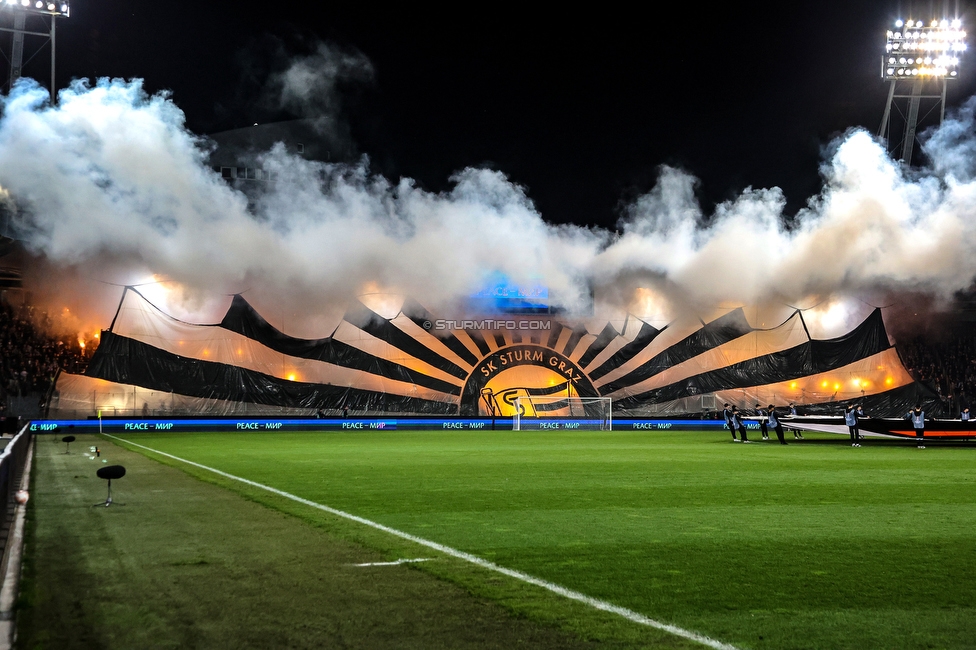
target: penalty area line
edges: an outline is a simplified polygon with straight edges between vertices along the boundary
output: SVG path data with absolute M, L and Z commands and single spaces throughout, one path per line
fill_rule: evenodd
M 632 610 L 610 603 L 514 569 L 508 568 L 460 550 L 398 530 L 374 521 L 306 499 L 279 489 L 244 478 L 109 434 L 103 432 L 104 436 L 201 469 L 215 474 L 283 497 L 296 502 L 372 528 L 467 562 L 487 570 L 502 574 L 520 581 L 543 589 L 598 610 L 614 614 L 635 623 L 663 631 L 717 650 L 739 650 L 734 646 L 677 626 L 650 618 Z

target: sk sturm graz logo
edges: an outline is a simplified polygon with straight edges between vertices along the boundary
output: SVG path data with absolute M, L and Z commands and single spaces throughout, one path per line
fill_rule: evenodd
M 534 396 L 559 397 L 596 397 L 600 395 L 578 365 L 563 355 L 549 348 L 537 345 L 514 345 L 500 349 L 485 357 L 477 364 L 468 377 L 463 388 L 460 403 L 460 414 L 470 416 L 487 415 L 485 404 L 480 401 L 483 389 L 490 389 L 502 416 L 514 416 L 517 397 L 530 398 Z M 547 399 L 545 404 L 533 405 L 530 399 L 523 399 L 523 410 L 545 411 L 549 414 L 557 414 L 568 407 L 568 401 Z M 522 415 L 532 416 L 536 413 L 523 412 Z
M 573 404 L 568 398 L 577 396 L 569 381 L 546 388 L 530 387 L 518 387 L 505 389 L 498 393 L 492 392 L 497 405 L 504 414 L 514 414 L 517 410 L 521 416 L 532 417 L 546 415 L 584 415 L 584 413 L 572 412 Z M 536 397 L 548 399 L 533 400 Z M 557 399 L 563 396 L 567 399 Z M 519 402 L 518 397 L 524 398 Z

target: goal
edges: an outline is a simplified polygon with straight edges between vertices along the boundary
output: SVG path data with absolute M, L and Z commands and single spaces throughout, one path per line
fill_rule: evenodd
M 612 430 L 612 397 L 572 397 L 552 395 L 548 396 L 531 396 L 519 395 L 514 402 L 513 430 L 574 429 Z

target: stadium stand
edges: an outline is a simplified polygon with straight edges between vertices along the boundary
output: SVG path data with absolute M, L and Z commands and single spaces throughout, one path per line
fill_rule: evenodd
M 31 417 L 40 413 L 45 399 L 59 368 L 72 372 L 84 372 L 90 350 L 86 353 L 74 335 L 51 336 L 41 332 L 50 329 L 50 323 L 44 315 L 40 315 L 37 327 L 32 321 L 34 316 L 29 308 L 16 311 L 10 304 L 0 304 L 0 417 Z
M 962 408 L 973 408 L 973 397 L 976 393 L 976 332 L 969 323 L 958 323 L 941 331 L 921 333 L 899 342 L 898 349 L 906 367 L 915 380 L 927 386 L 950 404 L 950 411 L 957 415 Z

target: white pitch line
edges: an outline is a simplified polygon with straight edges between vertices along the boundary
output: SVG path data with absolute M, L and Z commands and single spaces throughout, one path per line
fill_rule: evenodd
M 407 563 L 413 563 L 424 562 L 432 560 L 434 558 L 415 558 L 413 559 L 399 559 L 395 561 L 353 564 L 352 566 L 359 567 L 389 566 L 395 566 Z
M 319 510 L 376 529 L 478 566 L 544 589 L 567 598 L 587 605 L 595 609 L 615 614 L 635 623 L 661 630 L 717 650 L 739 650 L 734 646 L 674 625 L 655 620 L 631 610 L 513 569 L 507 568 L 471 554 L 384 525 L 362 517 L 336 509 L 248 479 L 236 476 L 220 470 L 105 433 L 105 436 L 216 474 L 278 495 Z

